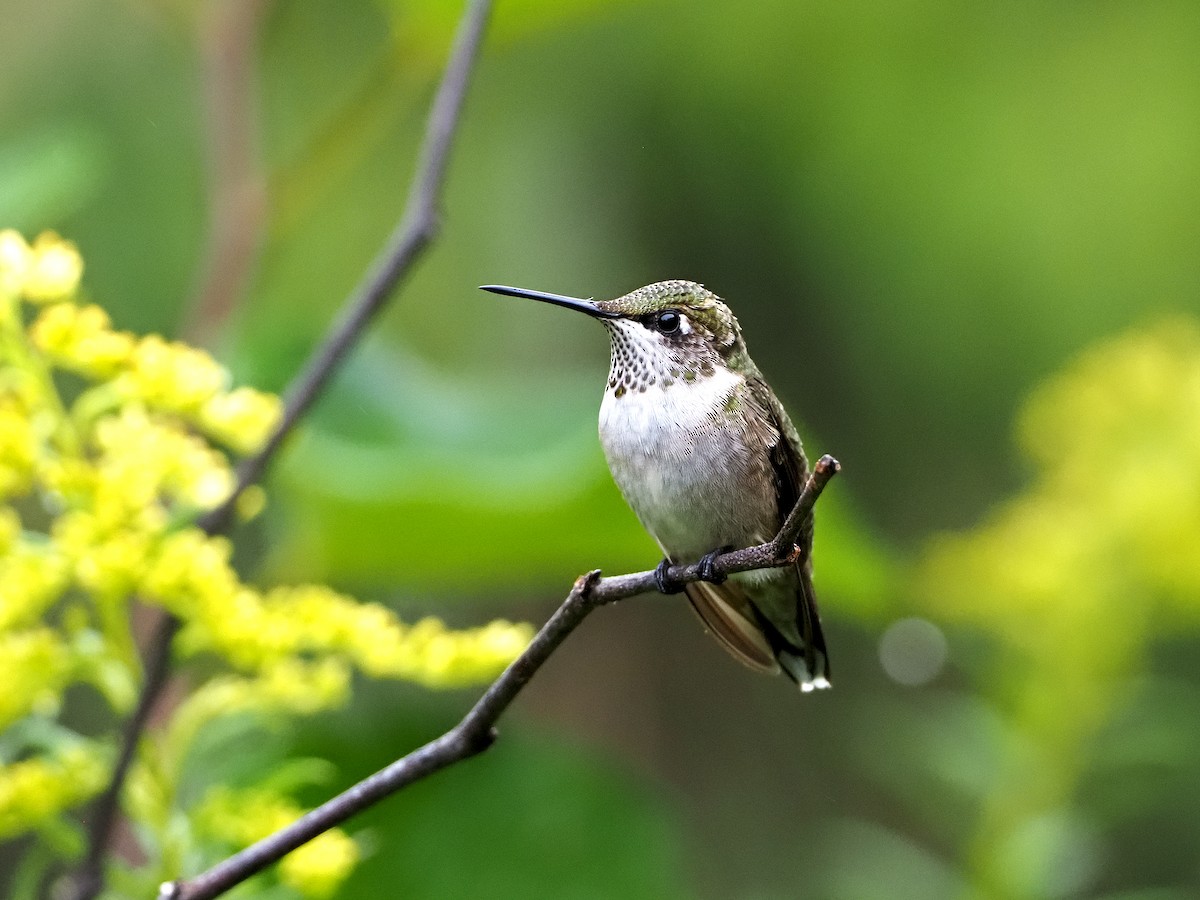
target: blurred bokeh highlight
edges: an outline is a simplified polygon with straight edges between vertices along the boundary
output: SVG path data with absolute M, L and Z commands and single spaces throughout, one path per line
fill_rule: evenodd
M 813 456 L 832 452 L 845 466 L 818 506 L 815 564 L 836 689 L 813 697 L 732 664 L 677 598 L 644 597 L 595 614 L 528 688 L 491 751 L 372 810 L 349 830 L 373 835 L 341 897 L 784 898 L 1102 897 L 1111 900 L 1180 900 L 1200 893 L 1200 44 L 1200 5 L 1189 3 L 720 2 L 713 0 L 500 0 L 451 164 L 441 237 L 271 473 L 267 516 L 238 537 L 244 575 L 262 585 L 310 579 L 460 625 L 498 616 L 542 621 L 580 572 L 649 569 L 658 553 L 612 485 L 594 434 L 608 345 L 594 321 L 477 292 L 487 282 L 606 298 L 667 277 L 699 280 L 731 303 L 757 362 L 792 413 Z M 77 243 L 88 265 L 85 286 L 122 328 L 204 341 L 245 383 L 280 391 L 383 241 L 402 207 L 427 106 L 461 7 L 443 0 L 312 0 L 308 2 L 7 0 L 0 44 L 0 227 L 54 229 Z M 364 682 L 347 709 L 278 736 L 292 754 L 328 756 L 338 775 L 303 799 L 312 804 L 452 725 L 473 695 Z

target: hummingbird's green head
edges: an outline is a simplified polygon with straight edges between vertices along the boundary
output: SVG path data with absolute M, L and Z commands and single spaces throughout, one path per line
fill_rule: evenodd
M 711 375 L 721 367 L 743 372 L 754 366 L 747 354 L 736 318 L 721 299 L 697 283 L 677 279 L 648 285 L 616 299 L 595 301 L 502 286 L 483 286 L 485 290 L 512 296 L 525 297 L 575 309 L 599 319 L 608 329 L 613 347 L 609 386 L 619 397 L 628 391 L 644 391 L 655 385 L 666 388 L 680 381 L 688 382 Z

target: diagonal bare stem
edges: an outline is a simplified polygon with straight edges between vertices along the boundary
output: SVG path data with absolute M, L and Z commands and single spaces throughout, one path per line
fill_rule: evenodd
M 432 104 L 414 179 L 403 214 L 385 245 L 344 304 L 326 339 L 313 353 L 287 390 L 284 416 L 259 452 L 244 460 L 239 468 L 237 486 L 227 499 L 201 519 L 199 524 L 212 534 L 227 529 L 242 491 L 259 480 L 292 429 L 313 405 L 372 320 L 413 267 L 414 263 L 435 237 L 439 226 L 438 205 L 452 143 L 456 132 L 471 72 L 482 40 L 492 0 L 471 0 L 461 21 L 443 78 Z
M 287 437 L 323 392 L 340 365 L 436 235 L 438 227 L 438 206 L 449 158 L 474 64 L 479 52 L 491 7 L 491 0 L 470 0 L 463 14 L 439 88 L 432 103 L 409 196 L 397 226 L 359 284 L 344 301 L 338 318 L 287 390 L 283 417 L 262 448 L 240 464 L 235 489 L 225 501 L 199 519 L 197 525 L 209 534 L 223 533 L 231 526 L 237 502 L 243 491 L 260 480 Z M 168 677 L 172 643 L 180 623 L 172 616 L 163 617 L 147 650 L 146 674 L 137 708 L 126 724 L 113 774 L 90 819 L 87 857 L 74 878 L 72 900 L 93 900 L 103 889 L 103 862 L 117 819 L 119 799 L 139 741 Z
M 218 896 L 256 874 L 308 841 L 406 786 L 484 751 L 496 740 L 495 724 L 539 669 L 593 609 L 658 589 L 653 571 L 601 578 L 598 569 L 578 578 L 565 600 L 532 640 L 528 647 L 496 680 L 456 727 L 344 791 L 289 825 L 192 878 L 163 884 L 158 900 L 207 900 Z M 795 542 L 827 482 L 839 471 L 839 464 L 832 456 L 823 456 L 817 463 L 793 509 L 776 537 L 768 543 L 723 554 L 714 560 L 714 571 L 724 574 L 790 565 L 795 558 Z M 671 567 L 668 574 L 673 581 L 692 582 L 700 579 L 700 564 Z

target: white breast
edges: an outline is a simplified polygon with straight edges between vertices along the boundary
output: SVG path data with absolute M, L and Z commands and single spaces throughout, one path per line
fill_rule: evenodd
M 693 383 L 680 379 L 667 388 L 652 384 L 646 391 L 629 391 L 618 398 L 611 389 L 605 394 L 600 411 L 600 429 L 604 443 L 631 455 L 641 453 L 651 446 L 660 451 L 666 443 L 675 444 L 681 434 L 694 434 L 702 429 L 711 429 L 714 412 L 722 408 L 733 391 L 745 378 L 721 366 L 710 376 L 699 376 Z
M 667 388 L 656 385 L 618 397 L 611 390 L 605 395 L 600 412 L 600 437 L 612 474 L 632 508 L 663 549 L 679 561 L 693 560 L 720 545 L 748 543 L 749 534 L 728 534 L 731 520 L 744 520 L 733 511 L 761 501 L 738 491 L 738 484 L 745 485 L 746 448 L 725 405 L 744 378 L 721 366 L 710 376 L 700 376 L 693 382 L 678 381 Z

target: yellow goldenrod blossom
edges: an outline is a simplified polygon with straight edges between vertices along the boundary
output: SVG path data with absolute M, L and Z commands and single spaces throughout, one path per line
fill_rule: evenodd
M 356 842 L 338 828 L 322 833 L 284 858 L 280 864 L 280 877 L 283 882 L 290 885 L 309 897 L 320 898 L 332 897 L 360 858 L 360 851 Z
M 136 341 L 131 334 L 112 330 L 110 319 L 104 310 L 94 305 L 80 307 L 68 302 L 48 306 L 35 321 L 30 330 L 31 340 L 55 365 L 91 378 L 105 379 L 113 377 L 129 363 Z
M 527 646 L 533 635 L 533 629 L 528 625 L 498 620 L 480 628 L 460 631 L 451 630 L 439 619 L 428 617 L 403 630 L 400 640 L 387 644 L 365 638 L 357 649 L 364 671 L 376 677 L 400 678 L 434 687 L 458 687 L 494 678 Z
M 280 398 L 244 386 L 226 391 L 230 374 L 204 351 L 153 335 L 137 340 L 132 334 L 113 330 L 108 315 L 96 305 L 80 307 L 72 303 L 57 303 L 45 309 L 31 327 L 31 340 L 54 365 L 90 378 L 112 381 L 111 389 L 120 399 L 140 401 L 151 408 L 171 412 L 218 441 L 244 454 L 256 450 L 275 426 L 281 414 Z
M 6 676 L 0 695 L 0 728 L 11 725 L 4 750 L 19 762 L 0 768 L 0 837 L 34 828 L 94 795 L 106 776 L 107 755 L 55 721 L 64 691 L 75 683 L 91 685 L 119 719 L 135 702 L 141 670 L 131 622 L 135 598 L 176 615 L 183 624 L 174 648 L 179 657 L 206 656 L 205 674 L 135 761 L 124 802 L 142 834 L 158 834 L 165 844 L 145 852 L 170 856 L 180 820 L 197 812 L 179 807 L 178 785 L 195 739 L 220 717 L 238 714 L 260 719 L 284 715 L 310 715 L 345 702 L 354 670 L 436 686 L 455 686 L 492 678 L 526 645 L 531 629 L 499 621 L 478 629 L 455 632 L 433 618 L 408 626 L 387 609 L 313 585 L 262 591 L 243 583 L 231 563 L 232 545 L 187 523 L 228 499 L 236 483 L 230 452 L 252 454 L 268 439 L 283 414 L 279 397 L 232 384 L 229 372 L 205 352 L 155 335 L 140 337 L 116 329 L 103 308 L 74 302 L 83 263 L 73 245 L 49 233 L 29 244 L 15 231 L 0 231 L 0 666 Z M 329 832 L 287 858 L 279 869 L 282 880 L 313 897 L 333 893 L 358 858 L 358 847 L 341 832 Z M 261 814 L 229 839 L 239 844 L 255 840 L 300 814 L 289 800 L 264 794 Z M 239 497 L 238 514 L 251 517 L 266 503 L 262 488 L 253 486 Z
M 52 232 L 44 232 L 33 242 L 31 263 L 25 274 L 24 295 L 32 301 L 42 302 L 64 298 L 75 294 L 83 271 L 82 259 L 74 244 L 61 238 Z
M 989 683 L 1003 696 L 1013 742 L 981 812 L 974 843 L 978 882 L 996 897 L 1021 892 L 1009 881 L 1011 866 L 1001 850 L 1030 822 L 1071 802 L 1083 748 L 1127 698 L 1150 641 L 1155 617 L 1173 615 L 1194 628 L 1200 625 L 1200 425 L 1200 326 L 1181 318 L 1100 344 L 1036 391 L 1020 416 L 1020 440 L 1038 468 L 1033 484 L 972 532 L 941 538 L 931 547 L 917 578 L 932 617 L 966 624 L 1002 638 L 1001 651 L 988 670 Z
M 945 538 L 937 544 L 925 571 L 948 613 L 992 627 L 1007 628 L 1013 641 L 1054 644 L 1062 634 L 1046 635 L 1043 626 L 1055 621 L 1068 631 L 1084 623 L 1092 636 L 1110 630 L 1135 636 L 1146 604 L 1130 604 L 1130 581 L 1138 582 L 1147 601 L 1167 600 L 1191 617 L 1200 617 L 1200 556 L 1192 552 L 1200 540 L 1200 328 L 1188 320 L 1175 320 L 1149 331 L 1135 333 L 1097 347 L 1035 393 L 1019 419 L 1022 442 L 1041 470 L 1035 484 L 974 534 Z
M 13 510 L 3 509 L 3 523 L 7 539 L 0 555 L 0 634 L 16 626 L 23 626 L 37 621 L 46 609 L 61 595 L 68 583 L 68 561 L 55 546 L 42 542 L 34 543 L 20 538 L 20 522 Z
M 39 446 L 38 436 L 30 411 L 10 391 L 0 391 L 0 498 L 21 494 L 27 491 L 31 485 Z
M 197 824 L 206 835 L 237 846 L 248 845 L 294 822 L 304 811 L 292 801 L 274 791 L 262 789 L 235 790 L 219 787 L 210 791 L 197 814 Z M 280 880 L 308 897 L 320 898 L 331 897 L 360 858 L 360 852 L 356 843 L 338 828 L 323 833 L 285 857 L 279 868 Z
M 405 625 L 385 606 L 355 601 L 323 586 L 278 587 L 264 596 L 245 588 L 236 588 L 225 552 L 214 558 L 209 550 L 207 564 L 194 566 L 195 554 L 172 551 L 156 560 L 151 585 L 176 598 L 188 597 L 191 616 L 182 646 L 189 652 L 211 649 L 246 669 L 261 668 L 294 654 L 321 653 L 343 655 L 369 676 L 399 678 L 434 687 L 456 687 L 494 678 L 528 644 L 533 632 L 528 625 L 497 621 L 481 628 L 455 631 L 436 618 L 426 618 L 412 626 Z M 195 546 L 196 537 L 172 536 L 174 544 Z
M 529 642 L 533 630 L 527 625 L 497 621 L 481 628 L 455 632 L 431 617 L 411 626 L 404 625 L 386 606 L 359 602 L 322 586 L 279 587 L 263 595 L 240 584 L 229 562 L 230 545 L 193 529 L 170 534 L 147 559 L 140 588 L 188 621 L 180 643 L 184 652 L 215 651 L 244 670 L 259 669 L 295 654 L 321 653 L 342 655 L 371 676 L 399 678 L 438 687 L 462 686 L 495 677 Z
M 71 565 L 75 583 L 94 595 L 97 599 L 123 597 L 132 594 L 138 581 L 141 568 L 154 540 L 152 534 L 135 529 L 123 528 L 107 528 L 94 516 L 80 511 L 61 516 L 55 524 L 52 534 Z
M 87 745 L 79 744 L 66 748 L 54 755 L 24 760 L 0 767 L 0 839 L 16 836 L 31 830 L 62 812 L 85 801 L 100 791 L 107 779 L 107 769 L 98 750 Z
M 243 589 L 230 563 L 232 549 L 228 541 L 222 538 L 210 538 L 197 528 L 188 528 L 170 533 L 162 539 L 152 555 L 147 558 L 140 583 L 140 590 L 186 621 L 194 619 L 208 610 L 210 615 L 219 616 L 224 605 L 233 606 L 237 595 Z
M 94 438 L 98 456 L 96 464 L 102 489 L 97 491 L 97 504 L 105 503 L 115 515 L 123 519 L 130 509 L 151 507 L 159 498 L 197 509 L 208 509 L 222 502 L 233 488 L 234 478 L 231 466 L 225 457 L 179 423 L 163 417 L 153 416 L 137 405 L 129 405 L 118 415 L 105 417 L 96 425 Z
M 282 413 L 282 406 L 277 396 L 260 392 L 248 387 L 241 387 L 226 393 L 215 394 L 205 401 L 199 410 L 195 421 L 198 427 L 211 437 L 240 453 L 252 453 L 263 444 L 278 422 Z
M 1083 532 L 1121 549 L 1110 563 L 1120 572 L 1135 571 L 1139 579 L 1147 576 L 1173 608 L 1194 620 L 1200 613 L 1200 517 L 1200 327 L 1190 319 L 1173 319 L 1147 331 L 1133 333 L 1093 349 L 1068 371 L 1035 393 L 1020 422 L 1023 445 L 1045 470 L 1045 494 L 1061 508 L 1071 504 L 1082 516 L 1097 518 Z
M 49 627 L 0 634 L 0 655 L 5 671 L 4 689 L 0 693 L 0 730 L 32 711 L 53 713 L 58 705 L 62 689 L 71 676 L 69 650 L 65 643 Z
M 398 678 L 433 687 L 457 687 L 494 678 L 526 647 L 534 632 L 529 625 L 497 621 L 477 629 L 451 630 L 440 619 L 428 617 L 411 626 L 403 623 L 387 608 L 377 604 L 359 603 L 318 585 L 274 589 L 264 600 L 258 634 L 273 634 L 277 645 L 268 649 L 275 652 L 286 646 L 289 652 L 341 652 L 371 677 Z M 258 639 L 245 632 L 238 636 L 242 643 L 264 645 Z
M 32 251 L 22 235 L 11 229 L 0 230 L 0 295 L 14 297 L 20 294 L 24 287 L 27 275 L 32 263 Z
M 65 298 L 74 294 L 78 287 L 84 264 L 74 244 L 61 238 L 52 232 L 43 232 L 30 246 L 17 231 L 7 229 L 0 232 L 0 295 L 12 297 L 23 296 L 32 302 L 46 302 Z
M 129 369 L 121 381 L 131 397 L 139 398 L 151 406 L 189 415 L 195 415 L 202 406 L 226 387 L 229 377 L 228 372 L 205 352 L 178 342 L 168 342 L 156 335 L 150 335 L 141 339 L 134 348 Z
M 93 461 L 81 458 L 46 455 L 38 461 L 38 473 L 43 493 L 43 502 L 53 513 L 60 514 L 69 510 L 76 510 L 91 507 L 97 488 L 99 474 Z

